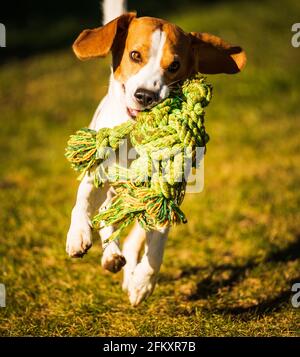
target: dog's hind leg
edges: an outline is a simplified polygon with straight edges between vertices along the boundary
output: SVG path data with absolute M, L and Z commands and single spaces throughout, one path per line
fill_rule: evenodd
M 123 246 L 123 254 L 126 260 L 126 264 L 123 271 L 123 282 L 122 287 L 124 291 L 128 291 L 128 285 L 135 268 L 138 263 L 139 257 L 146 237 L 146 233 L 144 229 L 143 230 L 137 221 L 134 226 L 125 240 Z
M 129 300 L 134 307 L 138 305 L 149 296 L 151 295 L 153 291 L 155 286 L 162 261 L 163 257 L 164 249 L 168 234 L 169 228 L 166 228 L 159 231 L 152 231 L 146 232 L 145 251 L 143 256 L 140 262 L 136 266 L 132 275 L 129 280 L 128 289 Z

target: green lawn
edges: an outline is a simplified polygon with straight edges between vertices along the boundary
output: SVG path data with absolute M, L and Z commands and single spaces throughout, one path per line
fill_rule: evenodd
M 6 64 L 0 67 L 0 97 L 1 119 L 0 142 L 0 225 L 1 283 L 5 283 L 7 291 L 7 307 L 0 309 L 0 335 L 106 336 L 300 336 L 300 310 L 292 307 L 290 302 L 292 282 L 300 281 L 300 169 L 300 118 L 299 105 L 300 73 L 300 50 L 291 46 L 291 24 L 300 21 L 300 2 L 295 0 L 272 2 L 230 2 L 187 9 L 168 18 L 188 31 L 195 30 L 212 32 L 244 47 L 249 58 L 244 73 L 234 76 L 208 76 L 214 87 L 214 97 L 207 111 L 207 128 L 211 137 L 205 161 L 205 188 L 201 194 L 187 195 L 183 206 L 190 223 L 173 229 L 170 235 L 158 285 L 152 297 L 137 308 L 132 308 L 120 286 L 122 274 L 112 275 L 102 270 L 100 265 L 101 249 L 98 240 L 83 259 L 69 259 L 65 252 L 65 239 L 77 186 L 75 176 L 64 157 L 64 147 L 69 134 L 88 124 L 99 100 L 108 89 L 109 59 L 82 63 L 76 60 L 69 49 Z

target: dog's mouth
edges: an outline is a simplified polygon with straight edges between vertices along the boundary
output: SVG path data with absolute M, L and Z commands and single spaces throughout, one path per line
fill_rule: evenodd
M 140 110 L 131 108 L 127 107 L 127 112 L 130 117 L 134 118 L 142 111 Z
M 141 110 L 136 109 L 128 107 L 126 108 L 127 110 L 128 115 L 132 118 L 134 118 L 138 115 Z M 124 84 L 122 84 L 123 93 L 126 94 L 126 88 Z

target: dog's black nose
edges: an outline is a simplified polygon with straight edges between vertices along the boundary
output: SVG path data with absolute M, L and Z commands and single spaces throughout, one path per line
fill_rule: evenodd
M 158 99 L 158 94 L 155 92 L 142 88 L 138 88 L 135 93 L 134 95 L 138 103 L 146 107 L 150 105 Z

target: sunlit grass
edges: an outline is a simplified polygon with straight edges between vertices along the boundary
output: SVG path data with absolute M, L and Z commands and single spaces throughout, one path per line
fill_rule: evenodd
M 1 110 L 0 151 L 0 227 L 1 280 L 7 287 L 7 307 L 0 310 L 1 335 L 110 335 L 114 336 L 151 335 L 168 336 L 172 335 L 233 336 L 299 335 L 299 311 L 290 305 L 292 283 L 300 280 L 300 201 L 299 142 L 300 120 L 299 111 L 300 51 L 290 46 L 290 25 L 298 20 L 294 17 L 300 13 L 299 2 L 290 0 L 282 2 L 234 2 L 190 9 L 168 17 L 185 29 L 212 32 L 244 46 L 248 55 L 248 65 L 242 74 L 235 76 L 210 76 L 209 80 L 214 86 L 214 98 L 207 112 L 207 128 L 211 137 L 205 161 L 205 190 L 200 194 L 188 195 L 183 205 L 190 223 L 175 228 L 171 232 L 158 285 L 152 297 L 137 309 L 131 308 L 120 286 L 121 274 L 112 275 L 103 271 L 100 265 L 101 250 L 98 241 L 84 259 L 70 260 L 64 251 L 65 239 L 77 185 L 75 177 L 64 157 L 64 148 L 68 135 L 76 129 L 88 124 L 99 100 L 108 88 L 109 60 L 80 63 L 66 50 L 5 65 L 0 68 L 0 100 Z

